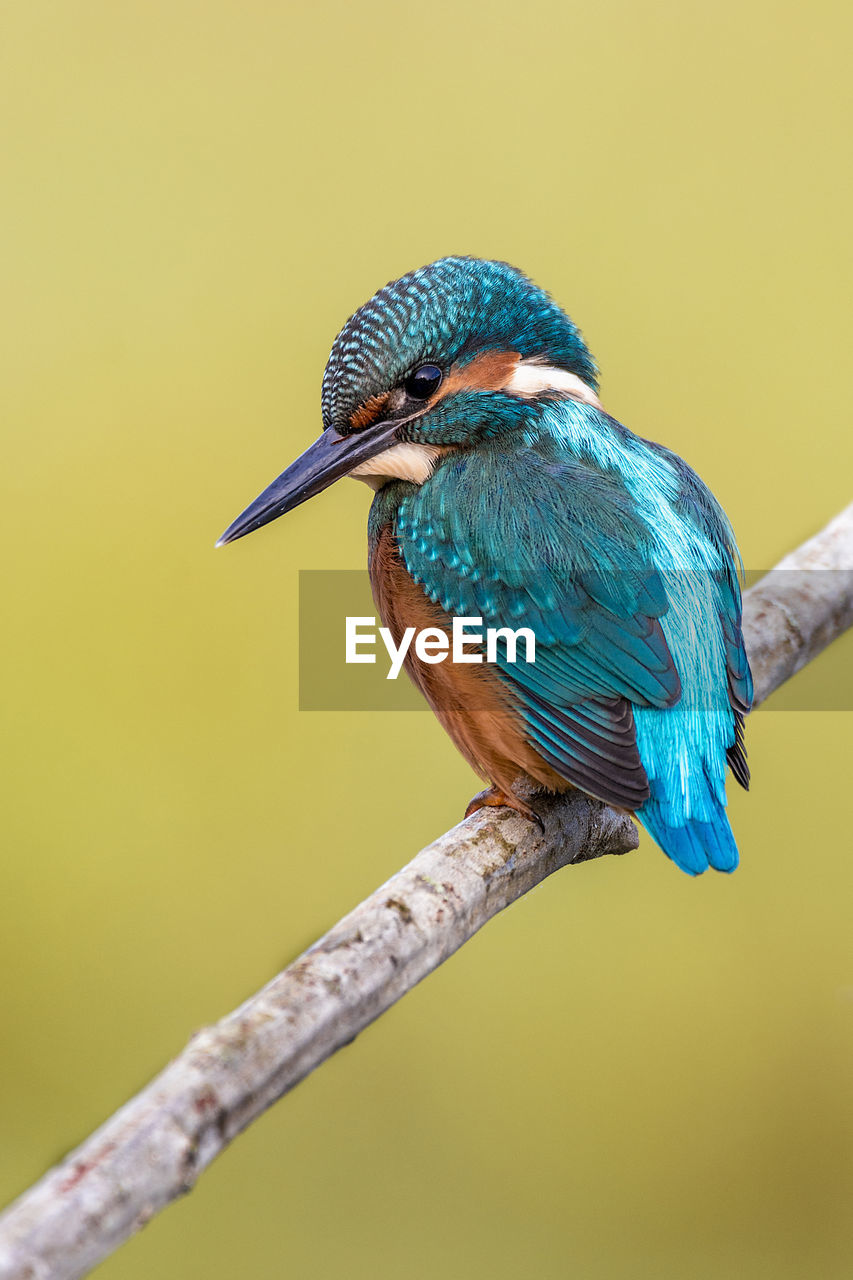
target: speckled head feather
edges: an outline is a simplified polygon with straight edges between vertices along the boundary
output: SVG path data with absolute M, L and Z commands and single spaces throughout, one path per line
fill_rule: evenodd
M 322 407 L 324 426 L 348 431 L 352 416 L 363 403 L 403 381 L 419 364 L 434 363 L 443 369 L 489 350 L 510 350 L 575 374 L 593 389 L 597 388 L 597 369 L 577 327 L 552 298 L 515 267 L 503 262 L 466 257 L 445 257 L 385 285 L 346 322 L 333 345 L 323 380 Z

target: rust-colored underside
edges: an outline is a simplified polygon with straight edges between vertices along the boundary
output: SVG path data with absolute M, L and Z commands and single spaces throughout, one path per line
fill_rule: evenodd
M 480 776 L 511 797 L 516 784 L 525 777 L 552 791 L 565 791 L 572 785 L 555 772 L 525 739 L 522 718 L 492 667 L 485 664 L 458 664 L 448 658 L 437 664 L 426 664 L 418 660 L 411 645 L 403 664 L 461 753 Z M 427 598 L 420 586 L 413 582 L 401 560 L 391 527 L 385 526 L 371 555 L 370 574 L 373 594 L 380 617 L 398 645 L 407 627 L 422 628 L 436 627 L 451 635 L 452 621 L 445 611 Z

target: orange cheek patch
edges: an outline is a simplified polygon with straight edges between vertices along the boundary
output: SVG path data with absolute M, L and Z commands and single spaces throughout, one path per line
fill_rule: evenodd
M 452 366 L 432 402 L 462 390 L 502 390 L 509 384 L 521 357 L 518 352 L 499 350 L 485 352 L 461 366 Z
M 388 392 L 371 396 L 352 413 L 349 420 L 351 428 L 355 430 L 363 429 L 375 421 L 379 416 L 388 399 Z

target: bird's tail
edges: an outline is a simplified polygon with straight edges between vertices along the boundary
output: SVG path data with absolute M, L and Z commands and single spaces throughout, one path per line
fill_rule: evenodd
M 737 869 L 739 858 L 737 848 L 725 808 L 715 800 L 708 820 L 687 819 L 677 826 L 669 813 L 664 818 L 664 809 L 671 808 L 653 797 L 636 810 L 636 816 L 655 841 L 677 866 L 690 875 L 699 875 L 710 867 L 728 873 Z

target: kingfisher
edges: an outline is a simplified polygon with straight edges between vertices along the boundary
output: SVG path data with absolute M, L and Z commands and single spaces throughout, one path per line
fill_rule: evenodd
M 518 269 L 504 262 L 451 255 L 409 273 L 383 287 L 347 320 L 333 344 L 322 384 L 323 433 L 229 526 L 217 545 L 231 542 L 283 515 L 346 475 L 366 482 L 374 492 L 368 519 L 369 574 L 377 611 L 398 647 L 408 628 L 450 631 L 453 618 L 477 618 L 493 629 L 529 627 L 536 637 L 535 661 L 519 662 L 497 651 L 493 661 L 423 662 L 410 646 L 405 666 L 450 737 L 487 786 L 467 807 L 508 806 L 535 822 L 534 796 L 576 788 L 635 816 L 668 857 L 687 874 L 735 870 L 739 854 L 726 812 L 726 769 L 746 789 L 749 784 L 743 727 L 752 699 L 752 681 L 741 629 L 741 562 L 730 522 L 704 482 L 674 451 L 633 434 L 604 410 L 598 395 L 598 370 L 578 328 L 553 298 Z

